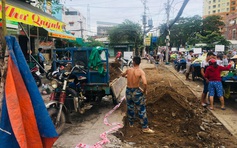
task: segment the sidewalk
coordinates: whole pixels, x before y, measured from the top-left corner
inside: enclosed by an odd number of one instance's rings
[[[236,96],[231,96],[233,97],[225,101],[226,110],[224,110],[224,111],[220,109],[220,102],[214,102],[214,106],[215,110],[210,110],[213,114],[226,128],[231,134],[237,138],[237,125],[236,127],[237,119],[237,102],[235,102],[235,100]],[[187,85],[189,89],[193,92],[196,97],[199,98],[201,97],[203,86],[202,81],[186,81],[185,79],[185,75],[176,71],[173,66],[174,65],[166,65],[167,68],[175,75],[186,85]]]

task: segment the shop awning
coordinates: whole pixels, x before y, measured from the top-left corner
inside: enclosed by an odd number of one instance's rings
[[[52,16],[51,15],[44,12],[40,9],[33,6],[24,2],[17,0],[7,0],[6,9],[6,19],[12,21],[20,22],[26,24],[38,27],[40,27],[57,31],[63,31],[64,26],[65,24]],[[2,5],[0,0],[0,18],[2,18]]]
[[[81,45],[84,45],[83,39],[81,38],[76,38],[76,42]]]
[[[46,29],[44,30],[48,31],[48,36],[53,37],[59,38],[72,40],[76,40],[76,37],[71,34],[64,32],[55,31],[55,30]]]

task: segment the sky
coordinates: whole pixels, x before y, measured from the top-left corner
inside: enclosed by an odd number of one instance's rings
[[[69,8],[71,7],[78,10],[87,18],[88,14],[87,12],[88,4],[90,9],[90,28],[92,33],[96,33],[96,23],[97,21],[117,23],[121,23],[127,19],[142,25],[142,16],[144,13],[144,7],[143,3],[145,0],[63,0],[63,3]],[[156,27],[166,22],[167,16],[165,10],[165,3],[167,3],[167,0],[146,0],[147,7],[146,12],[148,19],[151,18],[153,21],[153,26]],[[202,16],[203,6],[203,0],[189,0],[189,1],[184,10],[182,17],[191,17],[195,15],[199,15]],[[170,15],[170,19],[175,18],[184,0],[174,0],[174,1],[171,7]]]

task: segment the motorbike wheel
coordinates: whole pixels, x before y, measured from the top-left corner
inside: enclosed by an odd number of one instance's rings
[[[58,124],[59,125],[56,125],[56,121],[59,110],[55,108],[50,108],[49,107],[48,112],[53,123],[55,127],[58,134],[61,134],[64,128],[66,120],[65,114],[62,110],[60,120]]]
[[[53,79],[52,74],[52,73],[53,72],[49,71],[46,73],[46,77],[48,80],[52,80]]]
[[[42,84],[41,79],[38,75],[34,74],[33,76],[38,87],[40,87]]]

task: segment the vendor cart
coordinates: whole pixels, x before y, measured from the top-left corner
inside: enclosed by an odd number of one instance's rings
[[[237,75],[234,75],[234,74],[231,70],[227,75],[222,77],[222,81],[224,92],[224,98],[228,99],[232,94],[237,94]]]

